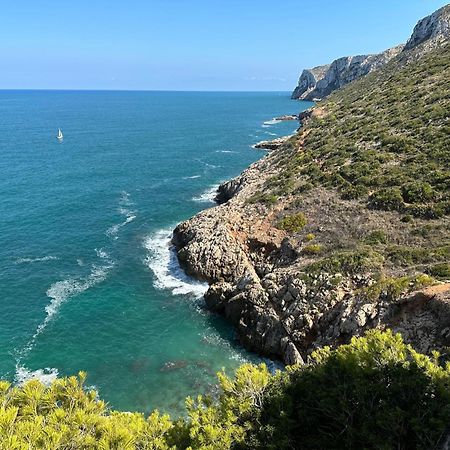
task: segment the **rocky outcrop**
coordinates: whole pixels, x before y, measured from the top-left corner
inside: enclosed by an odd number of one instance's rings
[[[251,202],[253,194],[263,189],[266,180],[278,174],[276,164],[277,152],[273,152],[221,188],[223,204],[204,211],[174,229],[173,240],[180,262],[187,273],[210,284],[205,300],[209,309],[224,315],[235,327],[242,343],[247,349],[272,357],[281,358],[286,364],[301,363],[318,347],[342,343],[370,328],[389,328],[401,332],[404,338],[422,352],[450,345],[450,284],[444,284],[406,294],[393,302],[386,291],[381,290],[379,295],[369,298],[363,293],[376,282],[369,272],[351,276],[339,276],[324,272],[306,275],[305,267],[311,260],[304,251],[306,244],[304,239],[290,235],[273,225],[286,206],[282,200],[270,208]],[[319,241],[345,244],[346,239],[363,235],[376,228],[394,229],[402,225],[399,216],[392,213],[362,209],[357,202],[346,201],[322,188],[315,188],[302,203],[302,211],[310,220],[304,233],[314,233]]]
[[[447,42],[450,37],[450,5],[446,5],[418,22],[414,29],[412,34],[405,46],[403,51],[405,52],[424,44],[425,44],[426,49],[430,49],[443,44],[443,43]]]
[[[450,5],[447,5],[419,21],[405,46],[400,45],[387,50],[379,54],[369,55],[351,56],[340,58],[327,65],[303,70],[297,85],[292,94],[292,99],[310,100],[314,101],[322,99],[334,91],[363,76],[380,68],[397,56],[408,58],[408,52],[421,54],[448,42],[450,35]]]
[[[284,136],[271,140],[267,140],[261,141],[253,145],[253,148],[258,149],[271,150],[275,150],[279,148],[286,143],[289,138],[291,138],[291,136]]]
[[[299,120],[299,116],[294,114],[286,114],[288,115],[283,115],[275,118],[272,120],[279,121],[284,121]]]
[[[339,58],[328,65],[304,70],[301,75],[297,86],[291,95],[293,99],[311,100],[314,101],[324,98],[332,92],[382,66],[399,54],[402,50],[404,46],[400,45],[379,54],[352,56]]]

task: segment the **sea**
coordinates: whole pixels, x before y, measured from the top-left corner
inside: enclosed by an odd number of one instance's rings
[[[186,276],[180,268],[170,243],[171,232],[177,224],[204,209],[214,206],[213,198],[218,184],[236,175],[265,154],[251,147],[256,142],[293,133],[299,123],[292,121],[277,122],[274,118],[284,114],[298,113],[313,104],[290,100],[288,92],[245,93],[234,92],[0,91],[0,378],[19,384],[35,377],[48,384],[57,377],[75,375],[80,371],[88,372],[87,382],[111,408],[148,413],[154,409],[177,415],[182,414],[185,396],[214,392],[217,372],[224,369],[229,376],[242,363],[270,362],[246,351],[240,346],[232,327],[222,318],[207,311],[202,298],[208,286]],[[56,139],[58,128],[62,129],[63,140]]]

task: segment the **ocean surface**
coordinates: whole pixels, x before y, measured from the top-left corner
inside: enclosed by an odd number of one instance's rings
[[[271,118],[305,109],[312,103],[291,101],[288,93],[81,92],[73,91],[0,91],[0,377],[19,383],[35,376],[48,383],[56,376],[74,375],[81,370],[88,372],[88,381],[113,408],[148,412],[155,408],[175,414],[182,410],[185,397],[210,390],[215,382],[215,373],[223,367],[230,374],[243,362],[260,360],[239,346],[232,328],[221,318],[206,311],[201,298],[207,286],[187,278],[180,269],[169,246],[170,233],[176,224],[203,209],[213,206],[212,198],[217,184],[234,176],[264,154],[250,147],[257,141],[293,133],[297,122],[274,122]],[[56,138],[59,126],[65,138],[60,143]]]

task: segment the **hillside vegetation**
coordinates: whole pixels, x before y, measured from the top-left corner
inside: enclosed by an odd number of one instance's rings
[[[450,420],[450,363],[442,364],[437,353],[431,358],[420,354],[404,344],[400,335],[372,331],[362,338],[354,338],[351,343],[336,350],[325,348],[314,353],[310,364],[291,368],[271,376],[265,366],[242,365],[232,380],[219,373],[220,393],[216,399],[207,396],[186,400],[186,417],[175,421],[156,412],[145,418],[142,414],[113,411],[92,392],[84,389],[85,374],[56,381],[48,388],[38,381],[31,381],[20,387],[12,387],[8,382],[0,382],[0,449],[6,450],[57,449],[61,450],[78,449],[202,449],[206,450],[245,449],[387,449],[408,450],[433,448],[442,437]]]
[[[387,64],[384,68],[350,84],[317,105],[301,130],[274,158],[278,173],[267,180],[262,189],[250,200],[276,206],[282,200],[287,203],[279,223],[287,223],[298,214],[309,195],[320,187],[337,192],[342,200],[352,200],[362,208],[381,211],[395,212],[402,223],[393,233],[381,226],[355,244],[349,236],[348,247],[370,246],[386,260],[387,265],[397,267],[409,266],[425,271],[431,276],[444,280],[450,277],[450,246],[448,217],[450,213],[450,87],[450,44],[416,58],[413,62],[399,58]],[[316,253],[324,255],[323,247],[315,247]]]

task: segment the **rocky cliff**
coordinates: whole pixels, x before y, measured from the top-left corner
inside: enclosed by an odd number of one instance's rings
[[[404,45],[400,45],[379,54],[371,55],[363,55],[343,57],[333,61],[330,65],[321,66],[311,69],[305,69],[300,76],[298,84],[292,94],[293,99],[313,100],[322,99],[334,91],[380,67],[385,64],[402,51]]]
[[[406,62],[395,57],[381,68],[339,90],[312,110],[302,115],[302,126],[297,134],[219,189],[218,199],[222,204],[202,212],[174,229],[173,240],[180,262],[188,273],[211,284],[205,298],[208,307],[224,315],[234,324],[242,342],[249,349],[293,363],[302,363],[317,346],[341,344],[371,328],[392,328],[422,352],[450,347],[450,188],[449,112],[450,44],[442,43]]]
[[[404,46],[400,45],[387,50],[379,54],[342,57],[327,65],[303,70],[297,85],[292,94],[292,99],[315,100],[322,99],[332,92],[361,77],[381,67],[401,53],[405,53],[420,46],[422,51],[427,51],[446,42],[450,35],[450,6],[447,5],[422,20],[416,25],[410,38]]]

